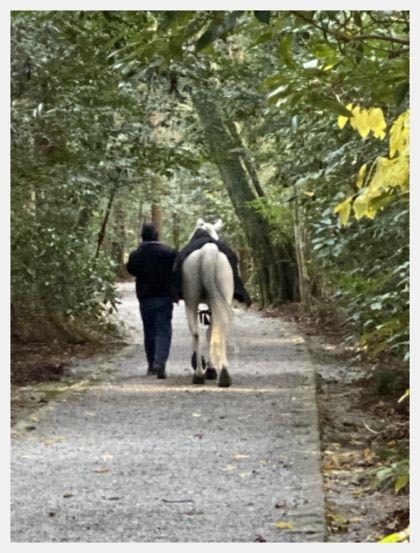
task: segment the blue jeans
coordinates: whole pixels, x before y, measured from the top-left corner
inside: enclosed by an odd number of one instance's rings
[[[144,299],[140,301],[140,312],[143,323],[144,341],[146,355],[149,367],[152,367],[154,363],[165,364],[169,356],[172,336],[172,319],[173,305],[170,297],[153,297]]]

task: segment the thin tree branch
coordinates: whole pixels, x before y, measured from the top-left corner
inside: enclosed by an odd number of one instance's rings
[[[362,34],[350,36],[346,34],[339,31],[335,31],[328,28],[327,29],[315,21],[314,21],[300,12],[295,11],[291,11],[291,13],[302,19],[306,22],[317,28],[323,32],[325,31],[329,34],[333,36],[338,40],[348,43],[349,42],[372,40],[380,40],[388,42],[406,45],[409,45],[409,39],[407,38],[399,37],[391,35],[373,34]]]

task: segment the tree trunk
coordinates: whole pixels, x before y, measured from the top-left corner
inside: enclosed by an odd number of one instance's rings
[[[112,259],[116,262],[117,266],[116,273],[117,277],[121,277],[125,276],[124,257],[126,240],[125,223],[125,211],[121,200],[114,203],[113,216],[113,235],[111,245],[111,251]]]
[[[249,260],[248,251],[245,247],[241,247],[238,253],[239,271],[241,277],[244,283],[248,283],[247,282],[249,278]]]
[[[153,202],[151,208],[151,219],[153,224],[156,228],[159,234],[159,236],[161,235],[162,225],[162,212],[160,204],[156,202]]]
[[[160,180],[158,176],[153,176],[151,179],[151,220],[153,224],[156,228],[159,234],[160,238],[162,238],[161,236],[163,228],[162,227],[162,218],[161,199],[162,193]]]
[[[294,300],[294,260],[290,258],[287,248],[282,245],[273,245],[270,226],[264,218],[251,204],[259,199],[242,164],[236,140],[234,140],[225,123],[216,102],[208,91],[195,89],[192,93],[192,100],[203,126],[205,137],[214,161],[217,165],[236,214],[241,222],[251,253],[256,271],[260,289],[260,299],[263,306],[273,305],[287,301]]]
[[[303,304],[305,312],[310,313],[312,309],[311,284],[307,265],[306,246],[306,236],[303,222],[299,207],[298,191],[296,189],[296,194],[294,204],[294,229],[296,254],[298,269],[299,283],[300,297]]]
[[[180,247],[180,221],[179,214],[175,212],[174,212],[172,216],[173,217],[172,224],[172,231],[173,231],[172,235],[174,248],[178,251],[179,251]]]
[[[112,206],[115,195],[118,188],[118,182],[119,181],[115,180],[111,190],[107,205],[105,212],[104,217],[99,233],[98,232],[97,247],[96,252],[94,258],[97,259],[99,255],[100,249],[104,240],[105,236],[106,229]]]
[[[244,145],[234,122],[232,121],[226,120],[226,125],[234,141],[239,149],[239,153],[242,158],[242,161],[254,187],[256,192],[259,197],[264,197],[265,195],[264,191],[260,182],[257,171],[252,158],[250,155],[248,149]]]

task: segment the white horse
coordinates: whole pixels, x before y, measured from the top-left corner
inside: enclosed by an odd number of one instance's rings
[[[228,388],[231,384],[226,354],[227,338],[232,317],[232,311],[231,307],[234,290],[234,280],[232,268],[226,255],[219,250],[215,243],[207,243],[199,249],[194,251],[184,260],[182,268],[182,288],[189,328],[193,338],[193,350],[195,354],[196,367],[192,383],[204,383],[205,379],[216,379],[219,370],[219,377],[218,386]],[[207,304],[211,312],[209,329],[207,335],[210,361],[204,374],[200,349],[198,314],[199,303]],[[206,230],[213,239],[218,239],[218,231],[224,225],[220,219],[214,224],[207,223],[202,219],[198,219],[194,232],[200,228]]]

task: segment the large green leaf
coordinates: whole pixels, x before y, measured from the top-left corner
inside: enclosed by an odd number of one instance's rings
[[[268,25],[270,22],[271,15],[271,11],[254,11],[254,14],[255,16],[259,21]]]
[[[233,30],[237,22],[238,18],[242,15],[243,11],[234,11],[232,12],[228,12],[224,17],[222,12],[216,12],[212,21],[207,29],[199,38],[196,43],[196,50],[199,51],[207,47],[215,40],[224,36]]]
[[[307,98],[309,103],[314,106],[322,108],[347,117],[352,117],[352,112],[339,102],[330,98],[324,97],[318,94],[314,93],[310,93]]]

